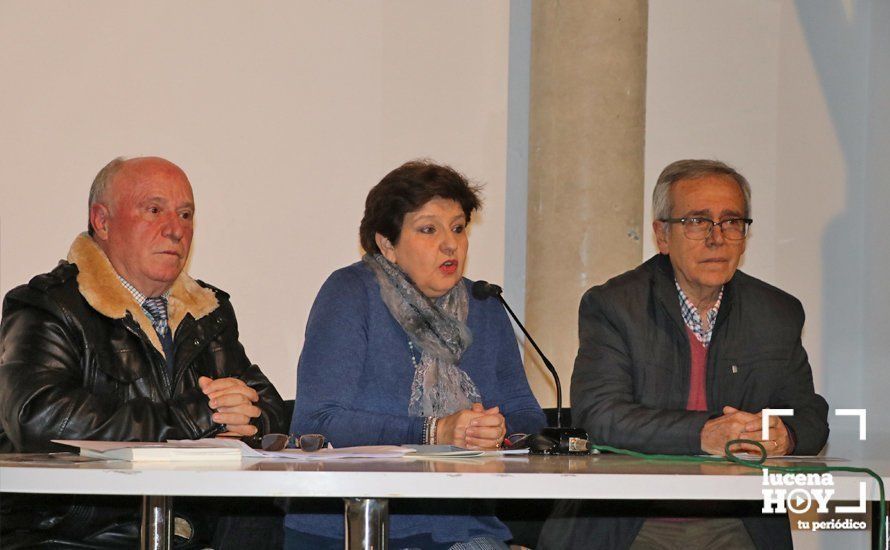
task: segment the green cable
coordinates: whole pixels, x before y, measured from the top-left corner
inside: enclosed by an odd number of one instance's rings
[[[761,470],[767,469],[785,473],[811,473],[848,472],[866,474],[875,479],[878,485],[880,498],[879,511],[879,518],[874,519],[879,522],[879,546],[887,549],[886,536],[887,510],[884,484],[882,478],[871,469],[861,467],[837,466],[766,466],[767,454],[765,447],[758,441],[742,439],[736,439],[726,442],[725,447],[726,457],[655,454],[650,454],[603,445],[588,444],[591,450],[602,451],[647,460],[656,460],[674,462],[703,463],[730,463]],[[753,460],[747,460],[736,456],[730,446],[743,443],[755,446],[760,452],[760,457]]]

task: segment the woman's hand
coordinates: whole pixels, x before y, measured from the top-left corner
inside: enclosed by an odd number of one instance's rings
[[[490,450],[499,449],[506,435],[505,418],[501,415],[497,406],[484,410],[481,404],[475,403],[472,409],[481,411],[482,415],[472,420],[466,431],[465,443],[467,448],[477,450]]]
[[[506,434],[505,419],[496,406],[486,410],[480,403],[474,403],[471,409],[465,409],[439,419],[437,427],[437,443],[457,446],[477,450],[489,450],[499,448]]]

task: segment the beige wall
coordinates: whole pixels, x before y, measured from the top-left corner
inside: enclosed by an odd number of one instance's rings
[[[249,357],[267,371],[284,396],[293,397],[296,364],[308,311],[318,289],[330,271],[359,259],[357,231],[366,192],[385,173],[407,159],[424,156],[449,163],[485,185],[485,209],[472,226],[468,276],[499,281],[503,276],[507,79],[509,5],[506,1],[478,3],[406,2],[137,2],[95,1],[87,3],[5,0],[0,7],[0,280],[1,293],[54,266],[86,222],[86,194],[92,178],[102,165],[117,155],[158,154],[179,163],[191,177],[199,207],[191,273],[231,292]]]

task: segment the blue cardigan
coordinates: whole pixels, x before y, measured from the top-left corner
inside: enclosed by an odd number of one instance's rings
[[[361,261],[333,273],[323,285],[310,312],[303,350],[298,364],[296,404],[290,432],[297,434],[322,433],[337,447],[363,445],[421,444],[423,418],[408,416],[407,411],[414,371],[408,337],[383,303],[375,275]],[[545,418],[528,385],[512,327],[501,304],[495,300],[480,301],[470,296],[467,323],[475,340],[462,357],[460,366],[477,385],[486,408],[497,405],[506,419],[507,433],[534,433],[545,425]],[[463,541],[477,535],[487,535],[506,540],[510,538],[509,530],[494,517],[453,514],[453,506],[446,515],[390,514],[390,538],[397,539],[419,534],[431,534],[436,542]],[[317,514],[290,514],[285,523],[288,528],[314,535],[343,538],[343,515]],[[397,502],[390,502],[391,511],[397,511]],[[461,282],[469,287],[472,283],[465,279]],[[462,507],[468,512],[471,504]]]

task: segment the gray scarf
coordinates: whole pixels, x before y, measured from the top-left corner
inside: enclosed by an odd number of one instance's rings
[[[371,255],[367,254],[362,259],[375,274],[381,290],[381,298],[392,315],[407,334],[412,351],[416,346],[421,353],[420,361],[414,360],[415,368],[408,410],[410,416],[423,416],[444,417],[460,410],[470,408],[473,403],[482,401],[477,387],[467,373],[458,367],[462,355],[472,342],[472,335],[466,324],[469,300],[466,287],[461,281],[448,292],[434,301],[422,294],[401,269],[380,254]]]

